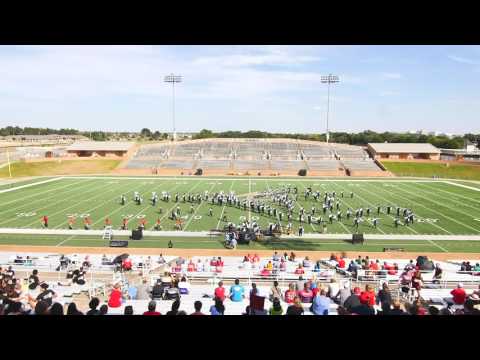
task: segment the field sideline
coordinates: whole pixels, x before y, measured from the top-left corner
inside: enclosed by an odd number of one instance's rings
[[[454,183],[436,180],[376,179],[296,178],[292,179],[276,178],[196,178],[192,177],[166,178],[142,177],[94,177],[78,176],[55,178],[38,178],[38,184],[32,185],[32,180],[14,185],[0,187],[0,228],[41,229],[41,216],[49,215],[49,229],[67,229],[68,215],[77,215],[76,229],[82,229],[82,215],[90,215],[93,229],[103,229],[105,217],[111,218],[115,230],[119,228],[123,217],[130,217],[130,228],[136,227],[140,218],[145,217],[147,221],[147,229],[152,229],[156,219],[160,218],[164,230],[173,230],[174,222],[167,217],[178,204],[184,217],[184,231],[206,231],[225,226],[220,217],[226,213],[228,220],[238,224],[244,218],[256,219],[264,229],[274,218],[229,206],[212,205],[205,202],[198,204],[183,203],[181,199],[177,205],[173,199],[174,194],[193,193],[233,191],[238,195],[253,194],[287,185],[297,186],[299,191],[298,204],[308,212],[313,205],[321,213],[321,201],[315,203],[312,198],[305,201],[302,193],[308,185],[322,193],[335,191],[339,195],[343,190],[345,197],[339,198],[343,214],[347,208],[372,208],[370,219],[377,216],[377,206],[382,206],[382,212],[379,216],[379,226],[375,229],[368,219],[360,225],[359,232],[367,234],[430,235],[480,235],[480,193],[475,185],[465,182],[460,187]],[[297,238],[275,240],[268,243],[253,243],[245,249],[282,249],[340,251],[382,251],[384,247],[402,247],[406,251],[447,252],[480,252],[480,242],[470,241],[446,241],[370,240],[363,246],[353,245],[341,240],[334,240]],[[44,245],[55,246],[108,246],[107,242],[98,236],[63,235],[20,235],[0,234],[0,244]],[[194,248],[217,249],[222,248],[222,238],[175,237],[174,241],[177,248]],[[412,209],[418,220],[413,226],[393,227],[393,217],[397,214],[386,214],[384,208],[388,205]],[[159,235],[136,242],[130,242],[130,246],[150,248],[165,247],[169,239]],[[350,234],[355,231],[351,219],[327,225],[327,234]],[[154,208],[149,201],[153,190],[161,197],[161,191],[169,191],[173,196],[170,202],[159,201]],[[139,191],[144,198],[144,203],[139,206],[132,201],[133,191]],[[321,226],[304,224],[306,233],[321,233]],[[122,194],[127,196],[127,204],[122,206],[119,201]],[[211,206],[215,216],[208,216],[208,210]],[[300,224],[296,219],[293,223],[295,231]],[[194,212],[190,214],[191,204]],[[294,211],[297,216],[298,205]],[[353,199],[348,195],[354,193]]]

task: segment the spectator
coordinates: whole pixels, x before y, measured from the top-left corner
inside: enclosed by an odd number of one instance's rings
[[[280,300],[278,297],[274,297],[272,302],[272,306],[269,310],[269,315],[283,315],[283,309],[281,305]]]
[[[278,281],[274,281],[273,285],[270,291],[269,298],[272,303],[275,298],[279,299],[282,299],[282,292],[280,288],[279,287]]]
[[[298,264],[298,266],[295,271],[295,274],[300,275],[300,274],[304,274],[305,272],[302,266],[302,264]]]
[[[148,316],[157,316],[161,315],[161,313],[156,311],[156,302],[155,300],[151,300],[148,304],[148,311],[144,312],[143,315]]]
[[[473,300],[469,299],[465,301],[464,306],[464,315],[480,315],[480,310],[479,310],[474,307],[475,305]]]
[[[406,315],[406,313],[402,310],[402,306],[399,300],[395,300],[392,305],[393,307],[393,309],[388,312],[388,315]]]
[[[249,293],[249,298],[253,298],[251,297],[258,295],[258,290],[256,284],[257,283],[252,283],[252,288]]]
[[[63,306],[59,303],[56,302],[50,307],[49,312],[50,315],[54,315],[58,316],[60,315],[64,315],[64,310]]]
[[[48,311],[49,305],[47,302],[48,301],[40,300],[35,304],[34,313],[36,315],[48,315]],[[21,302],[20,305],[21,307]]]
[[[130,305],[129,305],[124,308],[124,315],[134,315],[133,307]]]
[[[296,290],[297,292],[302,290],[304,287],[305,281],[302,276],[299,276],[298,281],[296,283]]]
[[[104,304],[100,306],[99,311],[100,312],[99,315],[107,315],[108,313],[108,305]]]
[[[335,301],[341,306],[343,307],[346,301],[352,294],[350,289],[350,285],[347,283],[345,283],[338,293],[333,299]]]
[[[33,270],[31,275],[29,276],[28,281],[29,283],[28,288],[31,290],[35,290],[38,286],[40,283],[38,275],[38,270],[34,269],[36,270]]]
[[[73,302],[68,305],[66,316],[67,315],[84,315],[83,313],[78,310],[76,304]]]
[[[50,306],[52,305],[52,300],[57,297],[57,295],[54,291],[50,290],[49,289],[49,285],[46,283],[42,283],[40,286],[42,290],[40,294],[37,296],[36,301],[45,301],[49,307]]]
[[[178,286],[180,294],[189,294],[190,290],[190,284],[187,280],[185,276],[182,276],[182,277],[179,283],[178,282]]]
[[[344,305],[345,309],[351,313],[353,309],[361,305],[360,298],[361,291],[359,287],[355,287],[353,292],[354,293],[345,300]]]
[[[138,300],[151,300],[152,296],[151,295],[152,290],[151,286],[148,285],[148,280],[145,278],[143,278],[141,284],[140,283],[137,287],[137,291],[136,298]]]
[[[23,315],[22,307],[22,303],[20,302],[12,302],[10,303],[9,303],[8,307],[5,312],[6,315]]]
[[[313,293],[311,289],[309,287],[307,283],[306,284],[305,282],[304,287],[298,294],[302,303],[311,303],[313,298]]]
[[[414,275],[413,279],[412,280],[412,285],[413,289],[415,289],[417,296],[418,299],[420,296],[420,292],[422,288],[424,283],[423,279],[419,270],[417,270]]]
[[[244,290],[243,286],[239,284],[239,279],[235,279],[235,283],[230,289],[230,299],[234,302],[241,302],[243,299],[245,295],[244,294]]]
[[[99,310],[96,308],[99,306],[100,302],[98,298],[95,297],[90,300],[89,305],[90,310],[85,314],[88,315],[99,315]]]
[[[286,315],[302,315],[304,314],[304,310],[301,302],[299,297],[295,297],[295,298],[292,305],[291,305],[287,308]]]
[[[308,256],[307,255],[303,261],[303,267],[307,268],[311,267],[311,262]]]
[[[225,299],[226,298],[225,293],[225,288],[223,287],[223,283],[221,280],[218,284],[218,287],[215,289],[214,294],[214,298],[218,298],[219,299],[223,302]]]
[[[433,283],[440,283],[441,278],[442,280],[443,270],[441,268],[439,263],[437,263],[434,270],[433,281]]]
[[[458,283],[457,286],[458,287],[450,292],[450,293],[453,297],[453,301],[455,305],[462,305],[465,303],[467,296],[462,283]]]
[[[427,315],[427,312],[420,300],[420,299],[417,298],[413,304],[410,307],[409,311],[411,315]]]
[[[378,292],[377,299],[377,304],[381,304],[382,312],[384,314],[389,314],[387,313],[391,310],[392,298],[391,293],[387,282],[383,282],[382,289]]]
[[[216,298],[215,300],[215,304],[210,307],[210,314],[215,316],[220,315],[224,315],[225,309],[225,307],[220,299]]]
[[[166,313],[166,315],[178,315],[180,304],[180,299],[179,301],[178,299],[174,301],[171,306],[171,310]]]
[[[293,304],[295,299],[297,296],[297,292],[295,289],[295,285],[292,283],[289,284],[289,289],[285,292],[284,297],[285,302],[289,304]]]
[[[201,312],[202,306],[202,302],[200,301],[195,301],[194,304],[195,312],[190,315],[206,315]]]
[[[330,285],[329,283],[328,288],[327,296],[330,298],[334,298],[338,295],[339,291],[340,290],[339,285],[333,277],[330,281]]]
[[[313,300],[312,306],[311,307],[311,311],[316,315],[328,315],[328,313],[331,302],[330,298],[326,296],[327,294],[326,292],[323,288],[315,297]]]
[[[372,307],[374,306],[376,301],[375,296],[374,290],[370,285],[366,285],[365,290],[360,295],[360,302],[363,304],[367,304]]]
[[[109,307],[116,308],[120,307],[122,303],[123,297],[120,285],[120,283],[116,283],[113,287],[109,297],[108,304]]]

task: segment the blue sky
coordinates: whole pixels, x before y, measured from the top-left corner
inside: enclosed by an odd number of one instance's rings
[[[357,46],[0,46],[0,126],[15,125],[21,126],[129,131],[139,131],[142,127],[163,131],[172,129],[171,88],[163,82],[163,77],[172,72],[182,74],[185,80],[176,89],[176,115],[178,131],[196,131],[206,128],[218,131],[255,129],[276,132],[325,132],[327,89],[320,81],[320,76],[332,73],[340,76],[340,83],[332,86],[330,109],[330,130],[355,132],[367,129],[378,131],[426,130],[451,133],[480,132],[480,46]]]

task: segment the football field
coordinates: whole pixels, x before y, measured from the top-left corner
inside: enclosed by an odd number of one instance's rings
[[[176,240],[183,247],[222,247],[221,240],[208,238],[197,240],[188,237],[188,232],[207,231],[222,228],[228,223],[222,220],[225,215],[228,221],[238,225],[246,219],[255,220],[264,229],[275,220],[274,216],[227,205],[213,205],[208,201],[188,203],[188,194],[208,194],[233,192],[242,199],[257,199],[275,207],[285,215],[280,224],[286,226],[286,210],[273,203],[269,196],[262,196],[262,192],[278,190],[287,187],[298,189],[298,197],[292,222],[295,234],[300,224],[298,217],[299,208],[303,206],[307,214],[315,207],[314,219],[321,217],[327,221],[325,230],[318,222],[304,223],[305,233],[351,234],[356,232],[352,218],[347,220],[345,214],[347,209],[364,209],[364,221],[359,224],[358,232],[366,234],[391,235],[463,235],[467,241],[469,235],[480,235],[480,188],[466,184],[439,180],[375,179],[357,179],[241,178],[207,178],[185,177],[172,178],[150,177],[86,177],[63,177],[42,179],[0,187],[0,228],[42,229],[42,218],[45,214],[49,219],[49,229],[63,229],[67,231],[69,217],[76,218],[74,229],[83,229],[83,218],[87,216],[91,219],[91,228],[99,230],[104,228],[106,218],[110,218],[114,229],[119,229],[124,218],[129,218],[129,229],[136,228],[142,219],[146,219],[146,230],[153,230],[158,218],[161,222],[162,230],[173,231],[176,223],[169,218],[173,209],[180,208],[185,238]],[[83,241],[86,246],[104,246],[107,242],[99,237],[95,239],[91,236],[68,236],[67,232],[63,237],[36,235],[25,236],[1,235],[0,244],[12,243],[77,245]],[[370,242],[369,246],[408,245],[414,247],[428,247],[429,251],[479,251],[475,242],[441,241],[385,241]],[[297,239],[293,245],[281,240],[285,248],[317,248],[323,244],[330,250],[353,246],[334,240]],[[330,193],[335,192],[343,215],[342,221],[328,222],[329,210],[323,215],[322,206],[324,192]],[[395,228],[396,207],[411,209],[415,215],[415,222],[408,226],[403,225],[403,216],[400,212],[401,225]],[[165,247],[167,241],[159,231],[157,236],[143,240],[137,246]],[[311,196],[305,200],[304,191],[308,187],[323,194],[316,202]],[[138,206],[133,200],[133,192],[139,192],[144,202]],[[154,207],[151,202],[152,192],[156,192],[160,199]],[[162,191],[170,192],[170,201],[162,201]],[[120,200],[121,194],[127,197],[126,205],[121,205]],[[250,245],[273,247],[275,243]],[[376,229],[372,223],[373,217],[379,220]],[[392,206],[391,214],[387,214],[386,206]],[[178,192],[179,196],[178,204],[174,198]],[[213,209],[213,215],[209,217],[209,208]],[[182,194],[187,195],[187,201],[183,201]],[[370,215],[365,214],[369,207]]]

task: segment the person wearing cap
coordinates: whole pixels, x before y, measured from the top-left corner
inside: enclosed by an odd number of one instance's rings
[[[452,295],[454,304],[457,305],[462,305],[465,303],[467,296],[462,283],[458,283],[457,286],[457,288],[451,291],[450,294]]]
[[[344,305],[345,309],[349,311],[350,312],[352,312],[352,309],[357,307],[361,305],[360,301],[360,297],[361,291],[359,287],[355,287],[352,294],[345,300]]]
[[[44,283],[40,284],[41,289],[41,293],[37,296],[36,300],[37,302],[42,301],[46,302],[50,307],[52,304],[52,299],[57,297],[57,295],[53,290],[49,289],[49,285],[47,283]]]

